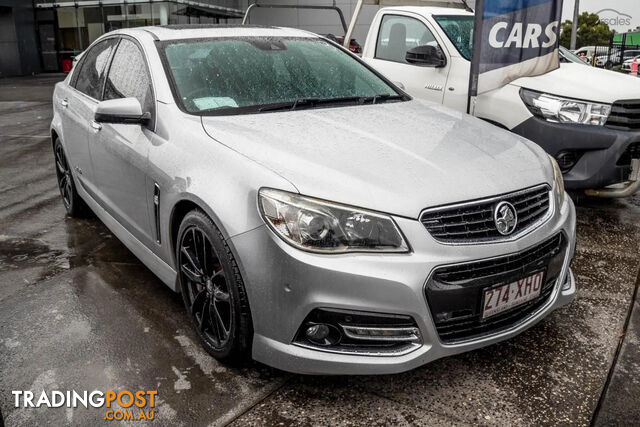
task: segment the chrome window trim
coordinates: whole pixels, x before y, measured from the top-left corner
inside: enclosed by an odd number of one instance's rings
[[[424,209],[418,217],[418,221],[424,226],[422,219],[424,215],[436,212],[483,204],[501,201],[508,197],[512,197],[544,188],[548,189],[549,207],[545,215],[538,220],[519,232],[508,236],[488,239],[478,239],[466,241],[450,242],[440,240],[432,236],[425,226],[425,230],[434,241],[440,244],[450,246],[460,246],[481,245],[510,242],[517,240],[529,234],[547,222],[552,216],[556,209],[556,202],[553,193],[553,189],[549,184],[545,183],[521,190],[496,196],[464,202]]]

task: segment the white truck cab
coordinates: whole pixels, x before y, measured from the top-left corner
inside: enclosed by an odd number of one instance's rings
[[[571,53],[565,50],[560,68],[541,76],[521,78],[499,89],[480,95],[471,106],[473,115],[521,135],[539,144],[557,159],[563,170],[566,188],[576,190],[587,190],[588,194],[609,197],[625,197],[640,189],[640,79],[586,65],[578,59],[566,58]],[[361,58],[393,81],[401,84],[410,95],[442,104],[456,110],[466,112],[473,36],[474,15],[471,11],[459,8],[423,6],[397,6],[380,8],[371,24]],[[356,8],[350,28],[354,28],[360,9]],[[365,0],[365,4],[380,4],[382,0]],[[615,188],[604,188],[614,184],[622,184]]]

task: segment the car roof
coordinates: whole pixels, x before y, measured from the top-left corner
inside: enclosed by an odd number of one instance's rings
[[[318,37],[318,35],[305,31],[291,28],[267,26],[245,25],[239,25],[191,24],[189,25],[176,25],[154,26],[140,27],[115,31],[114,33],[127,34],[134,36],[143,32],[150,33],[155,39],[160,41],[169,40],[233,37]]]
[[[384,10],[394,10],[410,12],[420,15],[424,16],[428,15],[441,16],[474,16],[473,13],[463,9],[457,8],[436,7],[414,6],[399,6],[397,7],[385,7]]]

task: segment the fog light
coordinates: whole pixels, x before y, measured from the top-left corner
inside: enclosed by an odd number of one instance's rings
[[[581,151],[571,150],[566,150],[558,153],[555,157],[562,172],[566,173],[572,169],[576,164],[582,155]]]
[[[325,324],[315,324],[308,327],[305,331],[305,335],[308,340],[315,344],[324,346],[328,346],[337,344],[340,340],[341,336],[340,332],[333,326]]]
[[[325,339],[329,334],[329,330],[328,326],[323,324],[314,325],[307,328],[306,333],[307,338],[314,340],[320,341]]]

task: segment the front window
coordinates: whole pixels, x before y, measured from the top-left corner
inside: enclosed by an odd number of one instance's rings
[[[441,27],[449,39],[456,48],[462,57],[470,61],[472,56],[473,48],[474,16],[436,16],[435,19]],[[563,52],[562,48],[559,52],[560,62],[569,62],[584,63],[580,58],[565,49]],[[575,53],[580,54],[581,50]]]
[[[375,58],[384,60],[403,63],[407,63],[406,58],[407,51],[415,47],[427,45],[437,47],[438,45],[432,33],[422,22],[417,19],[401,15],[386,14],[382,19],[376,45],[376,49]]]
[[[462,57],[471,61],[473,41],[474,20],[474,16],[436,16],[436,20]]]
[[[94,46],[86,53],[81,66],[74,77],[75,87],[77,90],[96,100],[100,100],[102,96],[102,90],[105,79],[105,71],[107,63],[111,55],[111,52],[117,41],[114,37],[100,42]]]
[[[165,43],[163,50],[177,100],[187,112],[202,115],[218,115],[252,113],[267,111],[337,105],[360,104],[401,100],[405,98],[374,72],[340,49],[321,39],[311,38],[284,38],[244,37],[240,38],[198,39]]]
[[[139,100],[143,112],[149,112],[153,118],[155,108],[151,81],[143,54],[133,41],[123,38],[119,44],[112,60],[108,76],[106,80],[104,92],[104,99],[107,100],[133,97]]]

